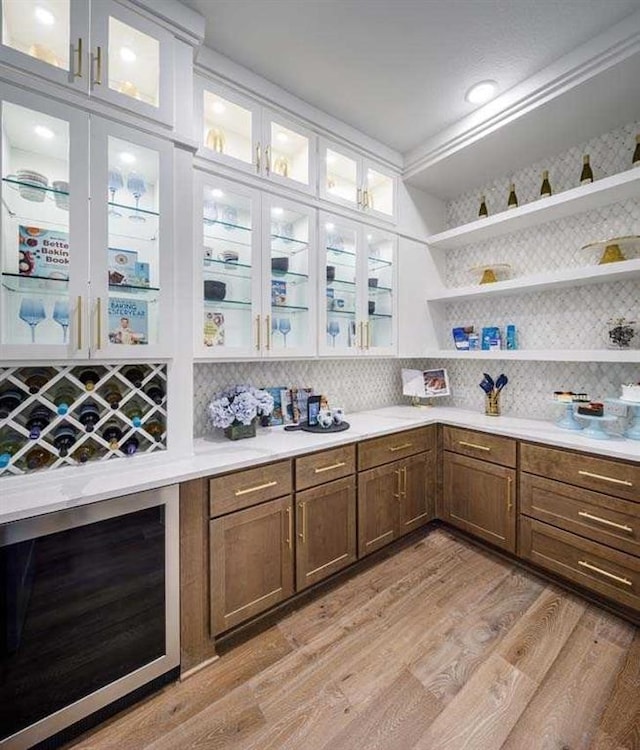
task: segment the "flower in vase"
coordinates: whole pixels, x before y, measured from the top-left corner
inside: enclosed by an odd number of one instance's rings
[[[268,392],[248,385],[237,385],[226,389],[215,395],[208,405],[209,421],[214,428],[226,428],[238,424],[249,425],[258,415],[267,416],[272,413],[274,406],[273,398]]]

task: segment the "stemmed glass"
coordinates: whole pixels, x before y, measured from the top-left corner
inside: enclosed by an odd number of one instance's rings
[[[136,203],[135,208],[136,213],[129,215],[130,220],[141,222],[146,221],[145,217],[139,214],[139,202],[141,197],[147,192],[146,183],[143,177],[137,173],[133,172],[128,175],[127,182],[127,188],[134,198]]]
[[[291,330],[291,322],[289,318],[280,318],[278,324],[278,329],[283,335],[284,341],[284,345],[285,349],[287,345],[286,340],[287,335]]]
[[[279,319],[275,317],[272,317],[271,324],[272,335],[278,332],[279,323]]]
[[[115,202],[115,196],[116,192],[124,187],[124,181],[122,173],[117,169],[114,168],[109,170],[108,175],[108,188],[111,195],[110,201],[113,205]],[[107,213],[117,219],[123,215],[116,210],[112,204]]]
[[[332,338],[332,346],[335,347],[335,338],[339,335],[340,331],[340,326],[338,320],[330,320],[327,326],[327,332]]]
[[[43,303],[39,300],[28,298],[23,298],[21,302],[19,314],[20,319],[27,323],[31,329],[31,342],[35,344],[35,328],[46,316]]]
[[[63,330],[63,343],[67,344],[67,332],[69,325],[69,304],[67,300],[56,300],[54,304],[52,319],[61,326]]]

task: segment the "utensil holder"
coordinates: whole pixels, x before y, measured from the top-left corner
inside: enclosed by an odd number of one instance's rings
[[[488,416],[500,416],[500,393],[496,391],[486,395],[485,404],[485,414]]]

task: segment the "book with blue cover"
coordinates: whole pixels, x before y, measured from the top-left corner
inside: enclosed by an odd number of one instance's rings
[[[114,297],[109,297],[108,318],[109,341],[113,344],[136,345],[148,344],[148,306],[147,301]]]
[[[69,236],[67,232],[56,231],[30,226],[19,225],[19,254],[18,269],[19,275],[68,280],[69,276]]]

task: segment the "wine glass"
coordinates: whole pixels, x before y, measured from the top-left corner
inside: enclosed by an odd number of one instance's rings
[[[46,316],[43,303],[39,300],[28,298],[23,298],[21,302],[19,314],[20,319],[27,323],[31,328],[31,342],[35,344],[35,328]]]
[[[139,214],[139,202],[141,197],[146,194],[147,190],[146,183],[142,175],[133,172],[128,175],[127,184],[127,189],[133,196],[136,202],[135,209],[136,213],[129,215],[130,220],[141,222],[146,221],[145,217]]]
[[[335,347],[335,338],[339,335],[340,331],[340,326],[338,320],[330,320],[327,327],[327,332],[332,338],[332,346]]]
[[[289,318],[280,318],[278,324],[278,330],[283,334],[284,342],[284,346],[286,349],[286,339],[287,335],[291,330],[291,322]]]
[[[275,317],[272,317],[271,324],[272,335],[276,333],[279,329],[279,319]]]
[[[63,343],[67,344],[67,332],[69,325],[69,305],[68,300],[56,300],[54,304],[52,319],[61,326],[63,330]]]
[[[120,170],[114,168],[109,170],[108,175],[108,189],[111,194],[110,201],[111,204],[115,204],[115,196],[116,192],[124,187],[124,181],[123,176]],[[117,211],[113,205],[111,205],[108,212],[110,216],[117,218],[122,217],[121,213]]]

